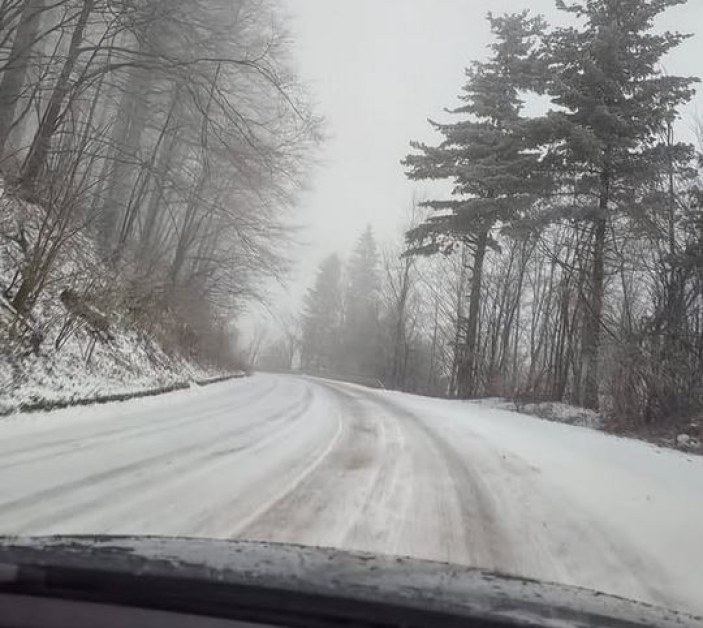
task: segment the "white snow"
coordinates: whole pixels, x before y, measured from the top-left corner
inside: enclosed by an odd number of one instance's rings
[[[703,459],[586,429],[468,403],[428,399],[348,385],[282,376],[260,376],[130,402],[0,419],[0,534],[99,533],[180,535],[302,543],[450,561],[604,591],[681,610],[703,613]]]
[[[602,425],[602,418],[597,412],[587,409],[560,402],[536,402],[524,403],[498,397],[492,397],[473,401],[472,403],[488,408],[518,412],[522,414],[526,414],[553,421],[595,429],[600,429]]]
[[[620,438],[587,429],[542,421],[511,412],[473,408],[471,403],[444,402],[394,395],[394,401],[423,416],[431,416],[437,429],[448,432],[458,446],[479,459],[475,461],[503,512],[501,519],[512,531],[513,538],[523,538],[524,546],[518,550],[527,555],[525,574],[629,595],[622,587],[628,578],[619,567],[609,570],[614,558],[623,553],[622,567],[641,577],[649,591],[642,596],[663,594],[685,600],[700,612],[703,608],[703,543],[703,459],[633,440]],[[510,466],[516,467],[520,477],[511,478]],[[598,544],[592,544],[591,532],[598,533]],[[545,561],[539,564],[538,552],[545,552]],[[484,446],[477,446],[477,439],[483,440]]]
[[[700,448],[701,444],[699,440],[690,436],[687,434],[679,434],[676,438],[676,444],[680,449],[687,450],[696,450]]]
[[[114,341],[94,343],[94,337],[80,325],[58,350],[55,343],[68,314],[59,297],[63,288],[90,285],[99,292],[110,280],[110,273],[102,266],[93,241],[81,234],[75,234],[55,263],[46,288],[32,311],[33,325],[45,335],[38,355],[12,355],[20,351],[26,353],[26,347],[19,347],[8,340],[7,327],[14,319],[14,309],[2,294],[16,279],[17,269],[22,266],[25,253],[16,242],[20,222],[29,243],[35,238],[44,212],[36,206],[4,195],[4,183],[0,177],[0,415],[15,410],[27,404],[60,402],[154,389],[190,379],[203,379],[220,375],[219,370],[199,366],[173,353],[167,354],[154,338],[131,326],[115,312],[109,313]]]

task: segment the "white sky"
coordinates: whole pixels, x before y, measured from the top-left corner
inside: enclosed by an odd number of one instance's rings
[[[294,41],[294,55],[301,78],[309,85],[319,113],[326,118],[328,138],[323,150],[322,161],[314,173],[309,190],[300,199],[296,219],[305,226],[302,237],[307,244],[298,250],[299,262],[288,290],[276,299],[280,308],[297,310],[301,295],[312,280],[317,263],[332,251],[347,253],[366,224],[371,223],[379,239],[398,237],[416,185],[407,180],[399,162],[408,152],[410,139],[434,141],[426,118],[446,119],[442,109],[455,106],[464,78],[464,68],[474,59],[483,59],[491,36],[484,16],[488,13],[514,12],[527,8],[546,17],[551,24],[569,18],[555,9],[555,0],[279,0],[290,17],[289,27]],[[671,9],[661,25],[686,32],[700,31],[700,37],[688,41],[667,60],[668,73],[703,76],[703,0],[689,0],[688,5]],[[683,125],[691,127],[696,104],[690,107]],[[257,311],[247,318],[256,320],[262,315]],[[703,96],[696,99],[703,106]]]

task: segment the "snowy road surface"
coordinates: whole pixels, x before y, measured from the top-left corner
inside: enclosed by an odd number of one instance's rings
[[[461,402],[433,400],[287,376],[258,375],[251,378],[125,403],[0,419],[0,534],[97,533],[180,535],[256,539],[340,547],[450,561],[596,589],[683,610],[703,613],[703,459],[597,433]]]

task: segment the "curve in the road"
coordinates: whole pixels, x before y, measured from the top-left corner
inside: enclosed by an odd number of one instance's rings
[[[289,542],[404,555],[475,566],[598,589],[668,606],[699,610],[689,591],[679,591],[670,581],[675,571],[651,551],[608,523],[593,517],[586,504],[545,473],[537,456],[521,456],[520,449],[503,445],[499,428],[456,419],[457,405],[446,417],[442,413],[448,402],[424,401],[339,383],[282,376],[260,376],[145,400],[0,420],[0,534],[90,533],[182,535]],[[542,432],[543,428],[525,419],[516,429]]]

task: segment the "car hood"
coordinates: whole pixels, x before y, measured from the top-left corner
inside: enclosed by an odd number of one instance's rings
[[[60,574],[74,574],[90,574],[91,581],[107,576],[131,579],[141,588],[150,582],[187,583],[180,595],[181,604],[187,604],[189,596],[196,596],[199,586],[205,592],[211,585],[275,592],[312,599],[383,605],[456,617],[487,618],[517,625],[582,626],[703,626],[703,619],[578,588],[547,583],[443,563],[330,549],[266,543],[159,537],[79,537],[0,538],[0,591],[27,591],[31,594],[53,595],[46,582],[61,582]],[[54,595],[66,595],[66,587],[56,585]],[[158,599],[158,593],[152,593],[150,599]],[[40,582],[42,589],[31,589]],[[181,606],[175,610],[194,610]]]

